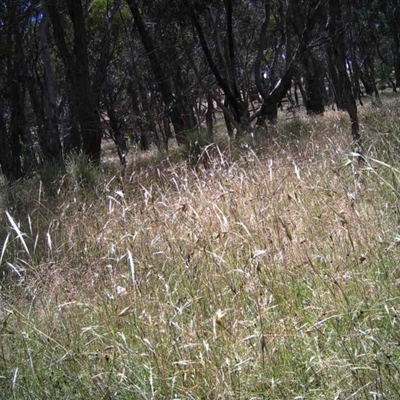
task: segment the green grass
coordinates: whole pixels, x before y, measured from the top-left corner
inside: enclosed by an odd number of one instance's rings
[[[394,96],[377,109],[370,105],[360,110],[366,162],[356,166],[352,161],[348,118],[343,113],[327,112],[323,118],[308,119],[300,115],[251,138],[251,146],[230,153],[212,149],[207,168],[192,169],[186,161],[131,162],[123,176],[110,164],[105,172],[84,171],[84,166],[69,167],[52,192],[38,177],[4,189],[0,206],[4,217],[0,223],[2,279],[0,297],[0,399],[296,399],[398,399],[400,395],[400,334],[398,318],[400,310],[399,203],[400,192],[399,125],[399,99]]]

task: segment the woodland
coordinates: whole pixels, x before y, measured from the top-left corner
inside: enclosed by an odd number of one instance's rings
[[[0,0],[0,399],[121,400],[141,399],[344,400],[396,400],[400,399],[400,105],[400,2],[396,0],[204,0]]]
[[[162,150],[167,150],[169,141],[174,137],[179,145],[193,147],[192,142],[213,143],[215,112],[222,112],[228,136],[239,136],[277,120],[279,106],[291,111],[296,107],[304,107],[309,115],[323,114],[325,109],[331,107],[347,111],[350,117],[349,135],[355,151],[362,149],[357,109],[362,104],[364,96],[372,96],[379,102],[379,88],[389,87],[396,91],[400,84],[400,6],[398,1],[345,0],[275,1],[208,0],[204,1],[76,0],[9,0],[0,2],[0,60],[2,73],[0,79],[0,164],[3,175],[11,183],[47,165],[62,169],[71,156],[83,156],[89,162],[100,163],[103,137],[112,140],[121,163],[125,165],[128,144],[134,142],[144,151],[155,145]]]

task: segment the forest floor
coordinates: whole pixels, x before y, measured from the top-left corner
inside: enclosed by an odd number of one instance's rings
[[[168,159],[154,151],[143,154],[133,153],[123,174],[114,162],[106,161],[101,172],[78,161],[69,164],[64,175],[55,178],[50,171],[1,190],[0,207],[3,217],[0,223],[0,266],[3,272],[0,291],[0,399],[400,399],[400,95],[386,94],[381,105],[369,104],[359,108],[361,132],[364,143],[364,162],[357,163],[351,151],[349,118],[342,112],[328,111],[321,117],[294,116],[240,139],[240,144],[230,144],[221,134],[219,146],[210,146],[206,165],[191,166],[174,150]]]

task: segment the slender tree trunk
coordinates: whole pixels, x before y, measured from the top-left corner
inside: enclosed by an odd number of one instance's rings
[[[213,132],[213,127],[214,109],[214,105],[212,95],[211,93],[207,93],[207,104],[206,119],[206,123],[208,131],[211,135]]]
[[[44,103],[43,84],[42,85],[34,77],[29,76],[24,79],[29,95],[31,106],[36,118],[38,140],[41,151],[41,160],[45,162],[52,162],[48,157],[47,146],[48,142],[48,138],[46,126],[46,120],[44,108],[43,103]]]
[[[209,66],[219,86],[224,93],[228,107],[225,107],[232,111],[233,117],[240,130],[246,130],[250,123],[248,112],[248,108],[246,104],[242,102],[240,94],[236,86],[236,89],[231,87],[228,80],[222,76],[220,70],[215,62],[205,37],[203,29],[194,10],[187,6],[187,12],[191,19],[194,27],[198,35],[199,41]],[[229,30],[229,24],[228,26],[228,32]],[[231,42],[234,39],[230,39]]]
[[[237,73],[235,45],[233,26],[233,7],[232,0],[224,0],[225,7],[226,13],[226,20],[227,28],[226,26],[227,54],[227,68],[229,84],[233,93],[235,97],[239,102],[243,101],[238,87],[237,80]]]
[[[294,66],[291,66],[285,73],[279,83],[269,94],[266,100],[264,100],[257,121],[257,125],[261,126],[265,124],[266,119],[271,122],[275,122],[277,120],[278,112],[278,105],[286,95],[291,86],[293,74],[294,74]]]
[[[107,73],[107,69],[109,65],[109,60],[111,56],[111,37],[113,32],[115,32],[115,25],[113,25],[113,21],[115,16],[119,11],[121,6],[122,0],[114,0],[113,5],[107,12],[105,18],[105,22],[104,31],[102,37],[101,36],[100,53],[99,57],[96,63],[95,72],[93,75],[92,94],[93,93],[94,104],[97,105],[100,103],[100,98],[101,94],[106,78]]]
[[[10,123],[9,130],[10,146],[12,158],[12,176],[14,180],[21,178],[32,165],[28,166],[31,157],[29,155],[30,151],[29,144],[26,140],[26,133],[25,131],[27,127],[25,112],[25,95],[22,86],[19,82],[15,82],[11,84],[10,113]],[[22,158],[24,154],[26,155],[24,164],[22,164]],[[22,147],[24,143],[26,146]]]
[[[267,29],[269,24],[270,16],[270,1],[265,0],[265,7],[264,5],[265,13],[263,24],[262,23],[260,34],[259,43],[257,51],[257,55],[254,64],[254,72],[255,82],[257,89],[261,96],[264,102],[268,99],[268,93],[262,82],[261,71],[261,63],[264,56],[264,52],[266,45],[267,33]]]
[[[351,50],[352,54],[351,63],[351,67],[350,72],[352,84],[353,92],[354,96],[359,100],[360,105],[363,105],[362,98],[363,93],[362,92],[360,84],[361,77],[361,73],[359,65],[353,50]]]
[[[133,74],[128,84],[128,91],[134,113],[136,113],[135,118],[140,119],[138,123],[140,127],[141,133],[140,132],[141,149],[145,151],[148,150],[150,145],[148,135],[149,130],[154,136],[157,147],[160,148],[161,144],[160,138],[157,129],[155,120],[154,109],[152,109],[148,96],[148,91],[141,81],[142,80],[134,59],[132,54],[132,72]],[[136,81],[139,93],[134,89],[133,83],[134,79]],[[140,102],[141,108],[139,105]]]
[[[14,176],[15,170],[14,164],[16,160],[13,157],[9,141],[9,135],[6,124],[4,118],[5,111],[4,109],[4,105],[1,101],[0,106],[0,164],[2,172],[9,182],[22,176],[19,172],[16,176]],[[20,167],[16,171],[21,171]]]
[[[188,127],[178,109],[175,98],[172,92],[172,90],[167,78],[164,73],[152,39],[147,30],[138,6],[135,0],[126,0],[127,3],[130,9],[143,44],[150,62],[150,64],[163,100],[174,128],[178,143],[182,143],[184,141],[185,131],[194,127],[190,125]]]
[[[329,0],[329,23],[328,27],[330,38],[330,45],[328,49],[330,64],[330,68],[336,80],[335,95],[338,107],[346,110],[350,116],[351,124],[351,131],[355,152],[362,152],[361,139],[359,131],[359,123],[356,103],[351,88],[351,83],[347,73],[346,64],[344,29],[342,17],[342,8],[343,0]]]
[[[78,110],[79,108],[77,104],[75,90],[74,92],[72,82],[67,82],[67,86],[69,87],[68,102],[68,109],[67,114],[69,122],[68,125],[68,129],[66,133],[63,137],[63,146],[65,155],[78,155],[82,150],[82,141],[79,124],[79,115]]]
[[[380,98],[378,89],[376,83],[376,79],[375,68],[374,64],[375,60],[368,54],[365,59],[364,65],[365,67],[366,74],[372,88],[372,96],[374,96],[377,101],[380,102]]]
[[[127,147],[125,137],[121,129],[120,123],[116,114],[113,106],[107,102],[106,107],[111,129],[113,133],[112,137],[117,147],[117,152],[122,166],[126,166],[126,161]]]
[[[254,74],[255,72],[255,81],[258,89],[263,99],[263,103],[261,107],[260,111],[257,115],[257,125],[264,125],[266,120],[273,122],[277,120],[278,106],[286,95],[291,86],[295,70],[295,61],[300,60],[305,51],[306,41],[302,35],[304,30],[311,30],[313,25],[312,21],[304,21],[303,19],[299,22],[301,26],[299,35],[299,45],[294,54],[292,54],[291,31],[288,29],[284,38],[286,51],[285,57],[286,61],[286,69],[281,78],[272,90],[268,93],[262,84],[260,67],[266,42],[266,33],[270,17],[270,6],[269,1],[265,0],[265,17],[261,29],[259,46],[255,63]],[[286,18],[286,25],[290,25],[290,21],[294,21],[293,15],[294,13],[293,6],[293,2],[289,0]]]
[[[129,94],[131,101],[132,111],[134,115],[134,129],[138,129],[139,134],[135,136],[139,143],[141,151],[145,151],[149,150],[150,145],[148,135],[149,127],[151,123],[153,116],[148,114],[149,109],[145,105],[147,98],[140,103],[138,99],[140,98],[139,94],[135,89],[131,80],[128,85],[129,89]],[[144,119],[144,114],[146,116]]]
[[[26,93],[24,68],[26,64],[24,39],[30,19],[29,4],[23,6],[18,2],[8,2],[6,9],[6,16],[2,20],[1,30],[2,34],[0,50],[1,63],[4,69],[3,73],[4,77],[5,89],[0,98],[2,116],[0,122],[0,162],[3,171],[10,181],[17,180],[36,167],[36,161],[28,126],[26,115]]]
[[[70,100],[70,113],[74,118],[76,113],[79,121],[81,137],[85,154],[89,160],[95,163],[99,163],[101,154],[101,138],[102,134],[101,129],[100,117],[93,94],[89,67],[86,31],[82,4],[80,0],[66,0],[67,8],[71,19],[73,30],[73,53],[69,52],[66,40],[67,36],[64,28],[64,24],[57,8],[56,0],[46,0],[46,3],[52,23],[54,38],[65,67],[67,79],[69,83],[71,93]],[[72,132],[73,136],[71,138],[72,149],[78,145],[78,141],[75,136],[76,132]]]
[[[392,35],[393,39],[393,49],[395,77],[395,83],[397,88],[400,88],[400,28],[399,24],[400,18],[400,5],[397,1],[393,9],[387,9],[387,17]],[[386,0],[382,3],[387,4]]]
[[[69,14],[72,22],[74,35],[74,45],[75,63],[74,68],[76,85],[74,88],[79,109],[79,115],[84,151],[89,160],[95,163],[99,163],[101,154],[101,140],[102,134],[101,129],[100,116],[96,106],[92,91],[89,67],[87,41],[85,23],[81,0],[66,0]]]
[[[82,140],[79,125],[79,108],[76,87],[77,84],[75,74],[73,54],[69,51],[66,40],[67,35],[64,29],[65,24],[60,15],[57,5],[57,0],[45,0],[45,6],[48,12],[51,22],[54,40],[62,60],[65,69],[67,88],[68,86],[68,109],[69,125],[63,139],[63,145],[65,154],[79,154],[82,149]]]
[[[49,19],[47,7],[44,5],[42,9],[43,16],[39,28],[40,50],[42,58],[44,70],[44,92],[45,118],[46,134],[42,148],[45,157],[47,161],[58,164],[62,163],[62,150],[59,129],[59,124],[56,109],[56,97],[54,87],[54,77],[50,54],[48,46],[48,35]]]
[[[186,129],[190,130],[197,126],[197,119],[194,112],[194,104],[192,100],[187,93],[188,84],[181,76],[181,71],[176,71],[170,74],[172,75],[175,89],[176,106],[183,121]]]
[[[224,104],[223,114],[224,116],[225,124],[227,128],[228,135],[229,137],[233,137],[234,133],[234,127],[231,118],[229,110],[229,104],[225,97]]]
[[[308,114],[323,114],[324,112],[325,89],[324,74],[322,66],[320,62],[312,55],[310,51],[307,51],[305,55],[303,60],[306,71],[305,79],[306,85],[306,92],[305,103],[306,109]]]

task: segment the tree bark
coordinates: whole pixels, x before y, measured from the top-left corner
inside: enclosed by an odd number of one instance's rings
[[[64,29],[65,24],[60,15],[58,8],[57,0],[45,0],[45,6],[48,11],[52,27],[54,40],[65,69],[66,81],[68,89],[68,102],[69,125],[67,133],[63,136],[63,145],[65,154],[79,154],[82,149],[82,139],[79,124],[79,108],[77,96],[76,81],[73,54],[69,51],[66,40],[67,35]]]
[[[205,37],[203,29],[193,9],[187,4],[186,9],[199,38],[200,44],[209,66],[219,86],[224,93],[226,101],[228,105],[227,109],[231,110],[235,121],[240,130],[246,130],[250,123],[247,106],[242,102],[240,94],[237,88],[231,86],[228,80],[222,76],[220,71],[215,62]],[[234,72],[231,71],[228,75],[234,76]],[[228,33],[231,26],[228,22]],[[232,39],[228,39],[231,43],[229,46],[232,46]],[[230,10],[228,4],[228,12]]]
[[[79,117],[83,142],[83,148],[88,159],[96,164],[100,162],[101,152],[101,140],[102,134],[101,129],[100,116],[96,106],[92,91],[91,80],[89,69],[88,52],[85,22],[81,0],[66,0],[69,14],[72,22],[74,35],[74,46],[75,62],[74,69],[76,86],[75,86]]]
[[[399,25],[400,17],[400,5],[398,1],[392,2],[392,4],[386,0],[381,0],[381,4],[387,20],[392,37],[393,41],[393,57],[394,61],[393,65],[395,73],[395,82],[396,88],[400,88],[400,29]],[[393,5],[393,8],[390,6]]]
[[[49,162],[57,164],[62,164],[62,149],[59,130],[59,123],[56,110],[56,97],[54,87],[54,77],[50,54],[48,46],[48,34],[49,20],[48,11],[45,3],[42,8],[42,14],[43,16],[39,26],[40,51],[42,57],[44,72],[44,90],[45,118],[46,134],[43,140],[42,149],[45,159]]]
[[[292,47],[290,34],[288,31],[285,40],[285,44],[286,52],[285,56],[286,62],[286,67],[282,77],[271,91],[267,91],[262,83],[260,66],[264,53],[266,42],[266,38],[267,30],[270,18],[270,2],[265,0],[264,6],[265,10],[265,14],[264,21],[261,28],[259,45],[254,70],[256,86],[262,97],[263,101],[260,112],[252,117],[257,116],[257,120],[256,124],[260,126],[264,125],[266,120],[273,122],[277,121],[278,111],[278,106],[290,88],[295,69],[295,59],[298,58],[303,49],[299,47],[295,54],[292,56]],[[286,17],[286,24],[289,19],[291,11],[291,3],[290,1]]]
[[[101,128],[100,117],[93,94],[89,67],[86,31],[85,22],[81,0],[66,0],[67,8],[71,19],[73,30],[73,54],[69,51],[66,40],[67,36],[63,27],[64,25],[57,7],[56,0],[46,0],[46,3],[52,23],[54,38],[64,64],[65,69],[71,92],[71,106],[71,114],[77,112],[78,116],[83,147],[84,152],[90,162],[100,163],[101,151],[101,139],[102,135]],[[78,138],[72,137],[74,146],[78,145]]]
[[[147,30],[141,14],[135,0],[126,0],[127,3],[130,9],[143,44],[148,56],[152,70],[157,82],[158,87],[172,123],[178,143],[182,144],[184,141],[185,131],[195,128],[191,125],[188,126],[183,118],[178,109],[177,104],[167,77],[165,76],[152,39]]]
[[[214,108],[214,105],[212,96],[210,92],[208,92],[207,95],[207,102],[206,119],[206,123],[207,129],[210,135],[212,135],[213,131]]]
[[[24,51],[24,39],[30,19],[32,5],[23,5],[19,2],[10,2],[6,8],[6,14],[2,21],[2,42],[0,48],[0,58],[4,73],[2,77],[4,81],[0,101],[2,115],[0,122],[0,161],[2,170],[9,181],[14,181],[22,177],[35,166],[35,162],[30,137],[28,133],[28,126],[26,116],[26,89],[24,83],[24,69],[26,62]]]
[[[21,172],[21,168],[15,168],[14,163],[19,160],[14,160],[12,153],[9,140],[9,136],[6,123],[4,119],[4,106],[1,102],[0,107],[0,164],[2,172],[8,181],[12,181],[22,176]],[[17,172],[17,174],[14,173]]]
[[[321,63],[310,51],[306,51],[304,58],[304,65],[306,70],[305,81],[305,92],[306,96],[304,100],[306,108],[308,114],[323,114],[325,110],[324,104],[325,98],[325,91],[324,72]]]
[[[329,0],[329,22],[328,29],[330,40],[330,44],[328,49],[330,64],[330,69],[336,79],[335,95],[337,102],[337,106],[347,111],[350,117],[351,123],[351,131],[353,142],[354,150],[361,153],[362,149],[361,137],[359,131],[359,123],[356,103],[351,88],[351,84],[346,67],[346,55],[345,48],[344,27],[342,17],[342,8],[343,0]]]

